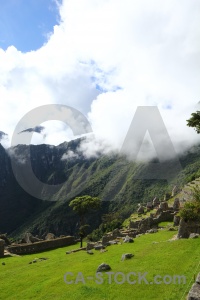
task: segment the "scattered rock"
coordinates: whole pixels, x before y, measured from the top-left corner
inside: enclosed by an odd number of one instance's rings
[[[160,203],[159,199],[156,197],[153,199],[153,207],[157,207]]]
[[[167,230],[170,231],[176,231],[176,228],[172,227],[171,227]]]
[[[102,272],[111,270],[111,268],[108,264],[104,263],[101,263],[103,264],[99,265],[96,272]]]
[[[159,208],[163,211],[167,211],[168,209],[168,203],[165,201],[164,201],[160,203]]]
[[[134,241],[132,238],[127,235],[124,239],[123,238],[124,243],[133,243]]]
[[[87,250],[87,254],[93,255],[95,253],[91,251],[92,250]]]
[[[107,249],[102,249],[101,248],[100,253],[104,253],[108,251]]]
[[[153,228],[151,229],[146,231],[146,233],[157,233],[158,231],[158,229],[157,228]]]
[[[100,250],[106,248],[101,244],[94,246],[95,251],[96,250]]]
[[[192,286],[192,287],[189,292],[187,300],[200,300],[200,272],[197,277],[196,281]]]
[[[49,233],[45,236],[45,240],[54,240],[56,238],[54,234],[53,233]]]
[[[191,233],[189,237],[189,238],[194,239],[199,237],[200,235],[196,233]]]
[[[125,253],[127,254],[122,254],[122,256],[121,260],[123,261],[127,259],[131,259],[134,255],[131,253]]]
[[[93,242],[88,242],[86,248],[87,251],[90,250],[94,249],[94,246],[97,244]]]
[[[35,263],[49,259],[47,258],[35,258],[33,261],[29,262],[29,264]]]
[[[173,205],[173,209],[174,211],[178,211],[180,208],[180,203],[179,198],[175,198]]]
[[[180,220],[180,216],[175,215],[173,220],[174,226],[179,226]]]
[[[144,212],[144,207],[141,205],[140,205],[137,211],[138,214],[143,214]]]

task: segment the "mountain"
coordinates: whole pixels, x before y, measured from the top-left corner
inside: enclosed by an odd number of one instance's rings
[[[6,132],[0,131],[0,132],[0,141],[8,135],[5,133]]]
[[[77,151],[82,139],[78,139],[70,142],[63,143],[58,146],[46,145],[18,145],[6,150],[0,144],[0,232],[6,232],[11,236],[18,237],[26,231],[30,231],[34,234],[41,236],[48,232],[52,232],[57,235],[64,234],[74,234],[78,227],[78,217],[69,207],[69,201],[77,196],[88,194],[92,196],[99,196],[102,201],[102,206],[99,211],[88,216],[86,221],[91,225],[90,231],[98,227],[102,221],[102,215],[114,212],[118,212],[122,220],[127,218],[137,206],[138,203],[145,203],[156,196],[162,199],[166,193],[171,193],[173,186],[176,185],[181,188],[186,183],[200,176],[200,146],[193,147],[183,155],[179,157],[182,168],[177,174],[168,181],[163,179],[138,179],[138,175],[151,173],[151,165],[148,163],[139,163],[127,161],[125,157],[116,154],[108,155],[101,155],[97,158],[94,157],[87,159]],[[11,156],[18,168],[19,172],[27,165],[30,156],[32,168],[37,178],[44,183],[53,185],[63,183],[62,187],[56,195],[51,195],[47,201],[38,199],[26,192],[18,183],[13,173],[11,163]],[[173,167],[174,161],[168,161],[167,165],[169,172]]]

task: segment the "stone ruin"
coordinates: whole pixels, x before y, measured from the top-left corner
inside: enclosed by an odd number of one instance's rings
[[[192,233],[200,234],[200,222],[191,221],[187,221],[187,223],[184,219],[180,219],[180,223],[179,225],[177,237],[178,239],[183,238],[189,238]]]

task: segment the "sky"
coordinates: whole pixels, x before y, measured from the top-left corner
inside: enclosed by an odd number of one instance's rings
[[[169,0],[165,1],[155,0],[65,0],[61,1],[47,0],[12,0],[6,1],[0,0],[1,7],[0,14],[0,130],[8,133],[9,137],[2,142],[5,147],[9,147],[11,143],[11,138],[17,124],[26,113],[42,105],[53,104],[70,106],[78,110],[87,117],[92,127],[95,139],[90,135],[80,148],[87,156],[94,155],[100,150],[106,153],[112,150],[120,150],[125,138],[137,108],[141,106],[154,106],[158,108],[171,140],[177,153],[181,153],[190,146],[199,142],[200,138],[193,129],[186,126],[186,120],[190,117],[191,113],[197,110],[200,97],[200,0]],[[48,121],[38,125],[46,126],[43,134],[34,133],[31,143],[46,143],[55,145],[76,138],[70,128],[65,124],[59,121]],[[148,133],[145,138],[148,145],[152,141]],[[30,128],[29,124],[24,124],[23,130]],[[141,116],[141,125],[146,121]]]

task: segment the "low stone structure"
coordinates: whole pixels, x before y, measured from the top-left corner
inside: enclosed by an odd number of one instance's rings
[[[180,207],[180,203],[179,198],[175,198],[173,205],[173,210],[175,211],[179,211]]]
[[[193,283],[192,287],[189,292],[187,300],[200,300],[200,273],[199,273],[194,284]]]
[[[141,205],[140,205],[137,211],[138,214],[143,214],[145,210],[145,208]]]
[[[178,230],[177,238],[189,238],[189,237],[191,233],[195,233],[200,234],[200,222],[189,221],[187,222],[183,219],[181,219],[180,222]]]
[[[171,196],[174,197],[179,191],[178,187],[176,186],[174,186],[174,188],[172,190]]]
[[[159,199],[156,197],[153,199],[153,206],[154,208],[157,207],[160,203]]]
[[[4,255],[4,240],[2,239],[0,239],[0,257],[3,257]]]
[[[168,203],[165,201],[164,201],[160,203],[159,208],[163,211],[167,211],[168,209]]]
[[[67,236],[63,238],[59,238],[52,240],[41,241],[33,243],[25,244],[14,245],[8,246],[8,250],[10,253],[19,254],[29,254],[41,252],[46,250],[55,249],[61,247],[72,245],[76,243],[76,242],[73,236]]]

